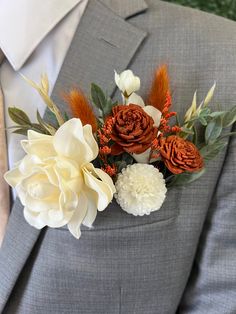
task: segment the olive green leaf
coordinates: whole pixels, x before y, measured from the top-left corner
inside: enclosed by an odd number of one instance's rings
[[[110,114],[112,109],[117,103],[113,103],[111,99],[105,95],[101,88],[97,85],[93,83],[91,85],[91,97],[93,102],[95,106],[101,110],[103,117],[104,117]]]
[[[56,131],[56,129],[51,125],[45,122],[40,115],[39,111],[37,109],[37,119],[39,123],[43,128],[46,132],[48,134],[54,135]]]
[[[10,127],[11,128],[16,129],[12,132],[18,134],[27,135],[28,130],[32,130],[43,134],[54,134],[56,130],[55,128],[51,126],[44,122],[37,110],[37,118],[39,123],[32,123],[26,113],[22,110],[18,108],[14,107],[9,107],[8,111],[10,118],[18,125]]]
[[[21,128],[17,129],[11,133],[20,134],[26,136],[27,136],[27,134],[28,130],[24,128]]]
[[[101,109],[103,111],[104,106],[106,105],[106,97],[101,88],[97,85],[93,83],[91,85],[91,95],[93,103],[95,104],[97,108]]]
[[[13,128],[17,129],[12,132],[16,134],[21,134],[26,136],[28,131],[28,130],[32,130],[39,133],[46,134],[50,134],[39,124],[33,123],[30,125],[23,125],[10,127],[11,129]]]
[[[14,107],[10,107],[9,106],[8,111],[10,117],[16,124],[21,125],[31,125],[31,122],[29,118],[26,113],[22,110],[18,108]]]

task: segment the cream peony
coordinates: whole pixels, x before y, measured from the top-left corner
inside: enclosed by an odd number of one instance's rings
[[[134,92],[140,89],[140,80],[138,76],[135,76],[131,70],[126,70],[119,74],[115,71],[115,82],[118,87],[126,98],[128,97]]]
[[[117,201],[120,205],[122,209],[128,213],[138,216],[148,215],[152,212],[158,210],[162,205],[165,199],[167,190],[165,185],[165,181],[161,172],[156,168],[152,165],[144,164],[138,164],[138,163],[129,166],[123,169],[119,175],[116,184],[115,184],[117,193],[116,191],[115,197]]]
[[[82,126],[80,119],[73,118],[61,126],[57,131],[54,136],[45,135],[32,131],[28,131],[28,139],[21,142],[22,146],[27,155],[18,163],[16,167],[5,174],[5,179],[11,186],[15,188],[24,207],[24,214],[25,218],[29,224],[39,229],[45,226],[56,228],[67,224],[70,231],[77,239],[81,236],[80,228],[81,224],[91,227],[97,215],[97,210],[101,211],[105,209],[113,197],[115,190],[112,180],[105,172],[100,169],[94,167],[91,161],[97,157],[98,153],[98,146],[93,136],[91,126],[89,125]]]

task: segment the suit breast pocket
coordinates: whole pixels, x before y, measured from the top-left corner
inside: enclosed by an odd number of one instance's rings
[[[156,223],[160,225],[165,225],[172,222],[178,217],[182,195],[182,187],[175,187],[168,190],[166,196],[164,203],[160,209],[150,213],[149,215],[140,216],[136,216],[127,213],[119,206],[114,199],[105,210],[101,212],[98,212],[92,228],[87,227],[82,225],[81,228],[82,231],[95,232],[93,231],[112,229],[128,228],[148,224]],[[64,229],[68,230],[66,225],[58,229]]]

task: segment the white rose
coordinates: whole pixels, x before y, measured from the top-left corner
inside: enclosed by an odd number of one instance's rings
[[[73,119],[68,121],[59,128],[54,136],[45,135],[32,131],[28,131],[28,139],[21,142],[22,146],[27,155],[19,162],[15,168],[7,172],[4,177],[9,184],[15,188],[24,207],[24,215],[29,224],[39,229],[45,226],[54,227],[60,227],[67,224],[70,231],[76,238],[80,238],[80,227],[81,223],[90,227],[95,219],[97,214],[97,210],[101,211],[105,209],[113,197],[115,190],[113,183],[110,177],[103,171],[94,167],[91,162],[97,157],[98,151],[98,146],[93,136],[91,126],[89,125],[82,126],[80,119]]]
[[[134,92],[140,89],[140,81],[139,77],[135,76],[131,70],[126,70],[119,74],[115,71],[115,82],[118,87],[126,98],[128,97]]]
[[[165,181],[161,172],[156,168],[152,165],[145,164],[141,164],[137,163],[126,167],[122,171],[118,176],[116,184],[115,184],[117,193],[115,195],[116,200],[123,210],[127,212],[136,216],[148,215],[152,212],[158,210],[162,205],[165,199],[167,190],[165,185]]]

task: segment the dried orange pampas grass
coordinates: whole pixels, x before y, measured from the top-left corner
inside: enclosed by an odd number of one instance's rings
[[[170,93],[170,86],[169,79],[168,70],[166,65],[162,65],[156,70],[153,82],[148,98],[148,103],[156,108],[161,111],[163,110],[166,100],[167,94]]]
[[[93,132],[96,132],[97,128],[97,120],[92,108],[91,107],[87,99],[83,93],[79,90],[75,88],[68,93],[63,95],[64,100],[68,103],[72,112],[73,116],[80,119],[83,125],[90,124],[92,127]]]

